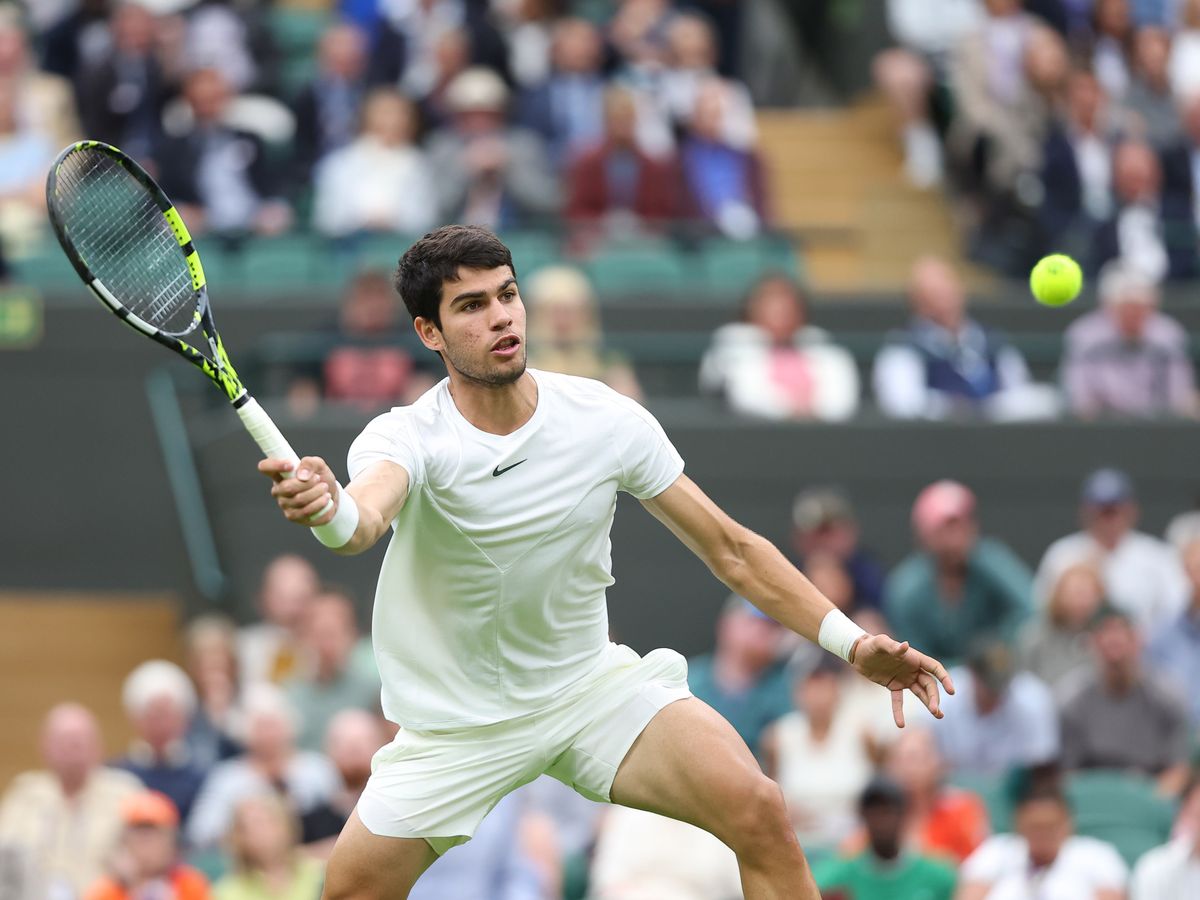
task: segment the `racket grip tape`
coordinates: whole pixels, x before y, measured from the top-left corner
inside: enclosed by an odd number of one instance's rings
[[[247,430],[259,447],[265,458],[272,459],[283,459],[298,465],[299,457],[282,433],[256,399],[251,397],[236,410]],[[316,518],[326,513],[334,504],[332,496],[325,507],[312,518]],[[340,483],[337,490],[341,492]]]

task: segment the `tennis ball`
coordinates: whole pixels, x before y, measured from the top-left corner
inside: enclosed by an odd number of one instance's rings
[[[1083,278],[1081,268],[1071,257],[1060,254],[1053,254],[1043,258],[1036,264],[1031,273],[1030,280],[1031,291],[1038,302],[1044,305],[1054,307],[1066,305],[1076,298],[1081,291]]]

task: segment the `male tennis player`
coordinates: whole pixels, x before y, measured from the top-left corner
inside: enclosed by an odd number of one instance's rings
[[[383,684],[383,712],[402,729],[375,757],[372,776],[329,861],[325,893],[328,899],[404,898],[419,875],[445,850],[467,840],[500,797],[546,772],[588,797],[648,810],[706,828],[737,853],[746,898],[819,898],[779,794],[730,724],[687,691],[685,660],[673,650],[658,649],[644,656],[609,642],[605,589],[611,584],[610,533],[618,490],[634,495],[730,587],[786,626],[850,661],[861,674],[892,690],[895,719],[902,726],[902,690],[909,689],[940,717],[938,683],[954,689],[941,663],[883,635],[867,635],[831,605],[769,542],[728,518],[683,472],[683,461],[653,416],[598,381],[526,369],[525,316],[509,251],[495,235],[479,227],[448,226],[422,237],[400,259],[395,283],[424,345],[442,356],[449,376],[409,407],[394,409],[371,421],[349,450],[350,483],[343,491],[322,459],[263,460],[258,468],[276,481],[271,491],[288,520],[308,526],[333,497],[336,505],[316,518],[316,537],[340,554],[362,553],[393,528],[374,602],[373,641]]]

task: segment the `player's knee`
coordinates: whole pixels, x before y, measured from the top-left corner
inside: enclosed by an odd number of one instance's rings
[[[739,856],[749,853],[778,851],[780,841],[792,841],[794,837],[781,791],[776,783],[764,775],[759,774],[750,777],[738,792],[738,796],[732,806],[728,833],[723,838]]]

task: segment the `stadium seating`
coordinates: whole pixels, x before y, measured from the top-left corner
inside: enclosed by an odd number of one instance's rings
[[[1174,802],[1159,795],[1152,779],[1129,773],[1100,770],[1085,770],[1071,774],[1067,782],[1067,792],[1073,808],[1078,833],[1111,842],[1131,866],[1142,853],[1168,840],[1174,813]]]

